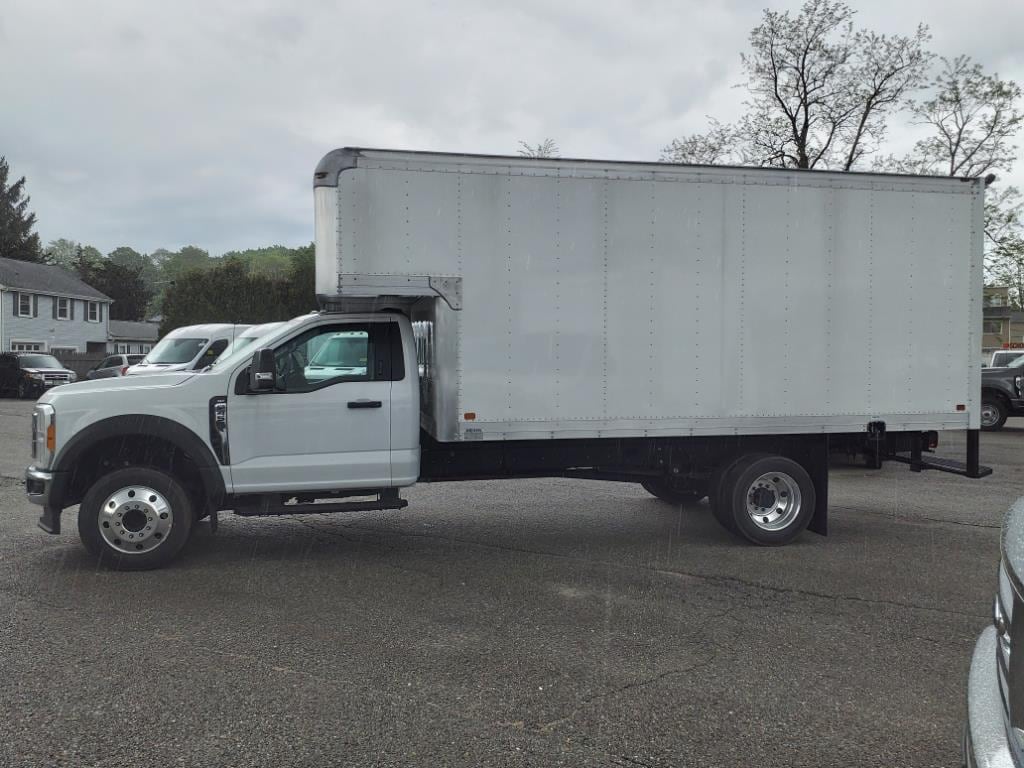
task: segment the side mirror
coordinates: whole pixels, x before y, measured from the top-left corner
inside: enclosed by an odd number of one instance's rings
[[[249,371],[249,389],[253,392],[274,390],[276,386],[276,366],[273,348],[260,348],[254,355]]]

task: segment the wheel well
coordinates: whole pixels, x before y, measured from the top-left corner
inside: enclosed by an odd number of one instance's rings
[[[106,437],[89,446],[75,466],[71,479],[68,495],[63,505],[68,506],[79,503],[89,488],[97,479],[118,469],[130,466],[144,466],[165,472],[181,482],[191,497],[198,515],[203,515],[207,508],[205,488],[203,478],[195,461],[187,452],[170,440],[152,435],[128,434]]]
[[[1005,393],[997,389],[991,388],[982,388],[982,401],[987,397],[993,400],[1000,400],[1008,409],[1010,405],[1010,399]]]

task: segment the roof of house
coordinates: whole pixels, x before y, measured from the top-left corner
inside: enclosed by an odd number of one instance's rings
[[[159,326],[154,323],[138,321],[109,320],[108,333],[111,340],[123,340],[156,341],[159,336]]]
[[[92,299],[111,302],[112,299],[84,282],[75,275],[60,267],[5,258],[0,258],[0,286],[13,289],[48,294]]]

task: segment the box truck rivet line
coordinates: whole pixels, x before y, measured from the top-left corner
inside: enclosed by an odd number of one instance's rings
[[[313,173],[317,311],[285,322],[246,349],[230,350],[212,367],[153,376],[98,380],[54,388],[36,403],[26,490],[43,509],[40,527],[57,534],[63,510],[77,504],[79,536],[91,553],[116,568],[143,569],[166,565],[185,546],[194,521],[226,512],[247,516],[399,509],[407,504],[399,492],[415,483],[560,476],[637,483],[665,503],[680,505],[706,497],[717,520],[740,539],[759,545],[785,545],[806,530],[826,534],[829,456],[845,452],[876,468],[889,461],[977,478],[990,472],[979,462],[981,286],[984,181],[934,177],[488,156],[345,148],[327,154]],[[967,461],[962,463],[933,456],[940,432],[967,429]],[[904,290],[910,274],[916,296],[940,297],[944,322],[924,323]],[[159,507],[168,518],[150,529],[148,515]],[[140,488],[160,501],[136,503]]]

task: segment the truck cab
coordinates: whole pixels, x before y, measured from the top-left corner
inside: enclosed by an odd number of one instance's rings
[[[292,498],[377,496],[376,507],[383,507],[381,499],[398,499],[395,489],[415,483],[419,473],[419,394],[412,328],[407,317],[385,313],[344,315],[325,313],[297,317],[260,341],[259,350],[241,349],[205,371],[180,371],[156,377],[125,377],[112,381],[86,382],[45,393],[33,413],[33,464],[26,473],[29,499],[44,506],[42,528],[59,532],[61,510],[80,503],[79,534],[92,553],[127,568],[150,568],[164,563],[181,548],[194,521],[224,508],[255,512],[282,501],[276,494]]]

